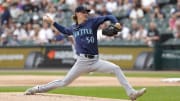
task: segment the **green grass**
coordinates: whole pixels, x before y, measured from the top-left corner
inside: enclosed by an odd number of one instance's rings
[[[180,79],[180,72],[176,72],[160,71],[124,71],[125,75],[128,77],[155,77],[153,78],[162,77],[169,78],[174,77],[178,78],[179,77]],[[20,70],[16,71],[18,70],[12,71],[13,70],[9,71],[0,71],[0,75],[46,75],[50,76],[59,75],[64,75],[68,72],[66,71],[56,70],[52,71],[44,70],[46,71],[42,70]],[[87,74],[84,76],[113,76],[112,74],[98,73],[95,73],[91,74]]]
[[[123,99],[128,99],[128,98],[125,93],[124,89],[121,87],[64,87],[66,88],[56,89],[51,91],[48,93],[65,94],[71,95],[88,96],[99,97],[106,98]],[[147,87],[147,93],[143,96],[136,101],[180,101],[180,86],[176,86],[170,87],[172,86],[167,86],[165,87]],[[23,92],[29,87],[0,87],[0,92]],[[139,86],[138,88],[135,89],[139,89]]]
[[[0,87],[0,92],[22,92],[26,90],[26,89],[30,87],[25,87],[19,86],[17,87]]]
[[[20,70],[16,71],[18,70],[12,71],[13,70],[9,71],[8,70],[6,71],[0,71],[0,75],[47,75],[48,76],[53,75],[51,76],[56,75],[64,75],[67,73],[65,72],[60,70],[58,71],[59,70],[55,71],[50,71],[36,70]]]

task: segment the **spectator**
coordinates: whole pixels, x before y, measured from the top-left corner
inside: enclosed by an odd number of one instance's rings
[[[151,22],[149,25],[149,29],[146,37],[145,36],[145,40],[144,40],[147,45],[151,47],[152,47],[158,42],[159,42],[160,39],[159,32],[157,29],[155,22]]]
[[[51,43],[54,44],[59,45],[63,45],[65,42],[64,38],[65,40],[65,38],[63,34],[58,31],[58,30],[54,28],[54,36]]]
[[[13,33],[13,34],[16,40],[16,37],[18,41],[24,41],[28,39],[28,35],[26,31],[23,27],[22,24],[18,23],[16,24],[16,28],[14,32]]]
[[[2,33],[4,34],[1,34],[0,41],[0,46],[7,46],[8,42],[8,41],[6,33]]]
[[[131,28],[130,33],[131,38],[130,36],[131,40],[133,40],[133,36],[135,36],[138,31],[139,27],[139,22],[138,24],[137,20],[133,20],[131,26],[132,24]]]
[[[17,8],[21,9],[23,12],[23,5],[26,3],[24,3],[20,0],[15,1],[17,2]]]
[[[62,9],[58,7],[58,8],[56,12],[57,12],[56,18],[55,18],[57,22],[63,23],[64,21],[62,20],[65,20],[64,15],[64,13]]]
[[[156,0],[141,0],[141,6],[143,10],[147,13],[150,12],[150,11],[153,7],[157,5],[156,2]]]
[[[9,10],[9,14],[8,15],[8,11],[3,15],[7,16],[2,18],[4,19],[1,19],[1,23],[6,23],[5,28],[1,29],[0,34],[4,33],[3,32],[3,29],[10,29],[11,35],[10,36],[14,35],[14,39],[18,38],[17,39],[19,42],[21,39],[20,40],[21,37],[17,34],[18,33],[14,34],[11,33],[15,33],[11,31],[16,31],[18,28],[15,29],[15,28],[12,21],[16,21],[19,23],[26,23],[28,22],[42,24],[41,19],[42,14],[47,13],[48,13],[54,17],[55,16],[56,21],[59,20],[57,21],[61,23],[65,26],[68,26],[72,24],[72,20],[69,20],[72,14],[72,9],[77,6],[74,5],[79,4],[83,4],[83,6],[85,2],[87,2],[87,6],[94,10],[92,10],[93,15],[94,17],[94,13],[98,10],[98,14],[101,15],[108,15],[121,10],[125,10],[129,15],[131,8],[132,10],[132,5],[136,5],[137,8],[141,9],[141,7],[140,3],[141,4],[140,0],[53,0],[55,1],[49,0],[18,0],[14,1],[10,0],[12,4],[6,6],[7,2],[5,0],[1,3],[6,7],[0,7],[0,12],[6,12],[3,10]],[[48,39],[48,42],[45,37],[46,42],[41,42],[43,41],[41,39],[43,35],[35,34],[33,34],[36,29],[37,31],[35,32],[41,33],[37,30],[39,30],[42,28],[37,28],[37,29],[31,26],[27,32],[25,31],[23,35],[26,36],[27,33],[27,37],[22,39],[23,40],[28,40],[29,38],[29,34],[31,39],[32,38],[37,44],[41,43],[49,43],[49,41],[53,39],[52,38]],[[123,31],[119,35],[123,38],[121,39],[129,40],[133,39],[132,35],[131,34],[135,32],[137,33],[135,34],[139,33],[134,30],[137,28],[132,28],[134,29],[130,31],[130,29],[124,26]],[[141,10],[140,13],[140,17],[135,14],[131,14],[136,16],[131,18],[134,19],[142,18],[144,14]],[[177,18],[168,21],[171,22],[173,31],[175,28],[175,21]],[[99,35],[102,37],[102,40],[107,40],[114,39],[114,37],[107,38],[106,36]],[[174,9],[174,12],[178,12],[179,10],[178,5],[177,3],[177,8]],[[151,1],[146,0],[142,0],[144,2],[148,2],[157,1],[155,0],[149,0]],[[154,17],[159,17],[159,14],[153,14]],[[152,4],[151,8],[155,5],[157,4],[153,3]],[[22,25],[21,24],[20,28],[24,29]],[[101,27],[99,31],[101,34]],[[56,6],[58,11],[55,10]],[[117,18],[119,14],[120,13],[117,13]],[[107,25],[103,24],[102,27]],[[122,33],[126,33],[127,34],[122,34]],[[41,40],[39,41],[35,41],[36,40]],[[75,4],[72,2],[76,2]],[[134,9],[135,8],[133,8],[132,13]],[[157,11],[159,10],[155,10],[155,12]],[[135,11],[136,13],[139,11]],[[175,13],[172,14],[174,14],[175,17]],[[9,37],[9,35],[6,36]],[[8,9],[3,9],[6,8]],[[11,18],[12,15],[12,20]],[[1,27],[4,25],[0,26]]]
[[[4,8],[2,4],[0,2],[0,15],[4,12]]]
[[[180,19],[180,2],[178,2],[176,8],[172,8],[170,14],[171,12],[171,16],[169,20],[169,28],[172,32],[173,31],[177,28],[175,28],[176,24],[175,26],[176,20]]]
[[[73,10],[77,7],[77,0],[66,0],[66,4],[69,5],[70,9]]]
[[[178,19],[177,21],[176,19],[175,26],[175,27],[173,31],[173,35],[175,39],[179,39],[180,37],[180,19]]]
[[[46,23],[44,22],[41,29],[40,30],[38,36],[39,40],[41,44],[47,44],[51,42],[54,36],[54,34],[51,28],[50,29],[48,23]]]
[[[2,29],[1,30],[2,32],[0,33],[4,33],[5,31],[5,34],[7,30],[9,34],[10,33],[14,32],[14,31],[16,27],[17,26],[13,23],[15,22],[12,22],[11,18],[8,23],[6,23],[1,26],[0,26]]]
[[[98,14],[102,16],[107,15],[111,15],[112,13],[107,10],[105,5],[103,5],[101,9],[99,9],[101,10],[97,12]]]
[[[175,29],[175,25],[176,19],[175,15],[172,14],[169,20],[169,30],[173,31]]]
[[[0,36],[3,32],[3,29],[1,25],[0,28]]]
[[[78,4],[78,5],[82,5],[85,1],[86,0],[77,0]]]
[[[157,31],[157,27],[155,23],[156,22],[150,22],[148,32],[146,37],[145,38],[145,42],[149,47],[153,47],[153,68],[155,68],[157,70],[161,70],[162,66],[161,65],[162,60],[161,62],[162,58],[162,48],[160,42],[160,37],[158,29]]]
[[[122,27],[122,31],[117,34],[119,35],[115,36],[115,37],[119,39],[127,40],[131,40],[132,37],[130,33],[130,29],[128,27],[124,26],[125,25],[121,23]]]
[[[52,7],[48,8],[47,14],[49,14],[47,15],[53,18],[55,18],[57,14],[56,13],[56,8]]]
[[[136,19],[143,18],[144,17],[144,13],[142,9],[137,5],[133,4],[133,7],[131,11],[130,12],[129,18],[136,20]]]
[[[6,46],[15,46],[20,45],[20,41],[16,39],[18,38],[16,36],[15,38],[12,34],[12,31],[9,29],[5,29],[3,34],[1,36],[1,45]]]
[[[17,19],[21,14],[22,16],[23,11],[19,8],[18,9],[18,5],[16,1],[15,3],[12,4],[10,8],[10,13],[13,19]]]
[[[117,9],[117,2],[114,0],[107,0],[106,5],[107,12],[108,11],[112,13],[116,11]]]
[[[165,14],[162,12],[161,11],[159,7],[160,6],[156,6],[154,7],[154,11],[151,15],[151,18],[154,19],[164,19],[165,18]]]
[[[134,40],[138,40],[143,41],[144,39],[147,35],[147,31],[142,24],[139,24],[138,29],[138,31],[134,34],[133,38]]]
[[[45,12],[47,8],[47,4],[48,6],[49,4],[48,0],[41,0],[40,3],[40,8],[42,12]]]
[[[59,8],[64,11],[67,12],[65,11],[70,11],[70,7],[68,6],[71,6],[66,3],[66,0],[61,0],[60,5],[60,7]]]
[[[127,13],[128,14],[132,8],[132,3],[129,2],[129,0],[118,0],[118,9],[117,7],[118,12],[122,11],[126,11]]]
[[[180,2],[178,2],[176,8],[171,9],[171,13],[176,17],[177,18],[175,19],[180,18]]]
[[[64,26],[70,26],[72,24],[72,20],[68,20],[71,19],[72,15],[72,11],[70,10],[69,5],[67,5],[65,0],[62,0],[61,4],[62,5],[58,7],[58,9],[60,12],[61,13],[57,15],[62,17],[58,18],[58,19],[62,21],[62,22],[59,23],[63,23]]]
[[[23,11],[28,12],[26,13],[30,13],[33,12],[34,8],[31,2],[31,0],[26,0],[24,5],[23,6]]]
[[[40,45],[41,43],[41,39],[39,37],[39,33],[40,29],[41,29],[39,24],[34,24],[33,26],[33,30],[30,34],[29,36],[31,41],[32,41],[32,43],[36,45]]]
[[[9,6],[7,3],[3,3],[4,11],[1,16],[1,24],[5,24],[8,23],[11,17],[9,9],[8,5]]]
[[[31,1],[33,8],[33,12],[39,12],[40,10],[40,4],[39,6],[40,1],[36,0],[32,1],[32,0]]]
[[[25,29],[28,36],[28,37],[34,33],[33,24],[31,23],[26,23],[25,25]]]
[[[103,0],[96,0],[95,7],[96,12],[97,11],[101,11],[101,9],[104,8],[102,7],[106,5],[104,4]]]
[[[96,6],[91,6],[89,14],[90,17],[93,17],[98,16],[97,11],[95,7]]]

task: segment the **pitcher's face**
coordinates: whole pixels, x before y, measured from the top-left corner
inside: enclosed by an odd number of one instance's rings
[[[83,11],[81,12],[77,12],[76,14],[77,18],[83,21],[87,20],[88,16],[88,12],[87,11]]]

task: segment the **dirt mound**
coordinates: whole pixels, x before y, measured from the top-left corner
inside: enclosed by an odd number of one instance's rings
[[[112,99],[98,98],[94,97],[90,97],[76,96],[69,95],[53,94],[43,94],[29,95],[25,95],[22,93],[0,93],[0,100],[3,101],[128,101],[128,100]]]

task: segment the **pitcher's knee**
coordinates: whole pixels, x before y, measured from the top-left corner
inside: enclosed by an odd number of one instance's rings
[[[63,87],[69,85],[71,83],[65,80],[62,80],[61,83],[62,88]]]
[[[118,66],[114,66],[113,70],[114,74],[115,72],[120,70],[120,67]]]

